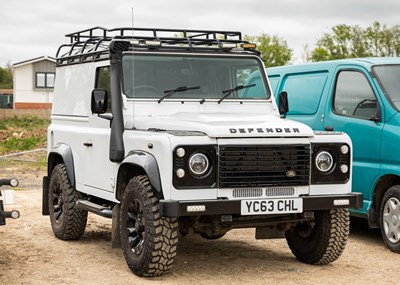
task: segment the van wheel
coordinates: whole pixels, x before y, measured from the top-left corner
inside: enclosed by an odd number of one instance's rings
[[[49,212],[52,229],[56,237],[63,240],[77,240],[81,238],[84,233],[86,227],[88,212],[77,208],[76,206],[76,202],[82,195],[72,187],[69,182],[64,164],[58,164],[53,170],[50,178],[49,187]]]
[[[327,264],[337,260],[344,250],[349,235],[350,221],[348,209],[330,209],[332,210],[316,211],[315,214],[315,220],[312,222],[305,222],[297,225],[292,229],[285,232],[287,242],[292,252],[299,261],[310,264]]]
[[[395,185],[390,188],[385,194],[383,200],[381,204],[380,215],[380,219],[381,233],[385,246],[391,250],[391,251],[399,253],[400,251],[400,185]]]
[[[160,217],[158,199],[154,196],[151,185],[147,176],[138,176],[131,179],[127,185],[121,201],[120,216],[120,231],[122,248],[128,266],[136,275],[150,277],[162,275],[171,269],[177,251],[178,235],[178,223],[176,218],[172,218]]]

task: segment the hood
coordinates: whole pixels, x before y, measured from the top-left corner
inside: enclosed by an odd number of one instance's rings
[[[202,132],[213,138],[232,137],[310,137],[314,136],[313,130],[309,127],[303,124],[291,120],[283,119],[273,115],[256,115],[246,114],[246,115],[234,113],[230,114],[211,113],[201,114],[186,113],[182,112],[166,116],[155,116],[138,118],[135,122],[136,129],[158,129],[184,131],[197,131]]]

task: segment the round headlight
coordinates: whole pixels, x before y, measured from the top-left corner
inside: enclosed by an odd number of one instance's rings
[[[316,166],[319,171],[325,173],[331,170],[333,166],[333,159],[331,154],[326,151],[322,151],[317,154],[315,161]]]
[[[200,153],[194,153],[190,158],[188,162],[189,164],[189,168],[192,173],[197,176],[200,176],[206,173],[209,167],[209,163],[208,159],[204,154]]]

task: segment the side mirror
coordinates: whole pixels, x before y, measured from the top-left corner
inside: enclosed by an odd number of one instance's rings
[[[283,91],[279,94],[279,104],[278,108],[282,118],[286,118],[286,114],[287,114],[289,110],[289,106],[288,101],[287,92]]]
[[[106,113],[107,109],[108,95],[107,91],[103,89],[95,89],[92,91],[91,100],[91,110],[93,114],[102,114]]]

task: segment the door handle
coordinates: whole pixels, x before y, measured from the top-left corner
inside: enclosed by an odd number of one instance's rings
[[[83,145],[87,147],[91,147],[94,145],[90,142],[83,143]]]
[[[334,131],[334,127],[332,126],[326,126],[325,129],[325,131]]]

